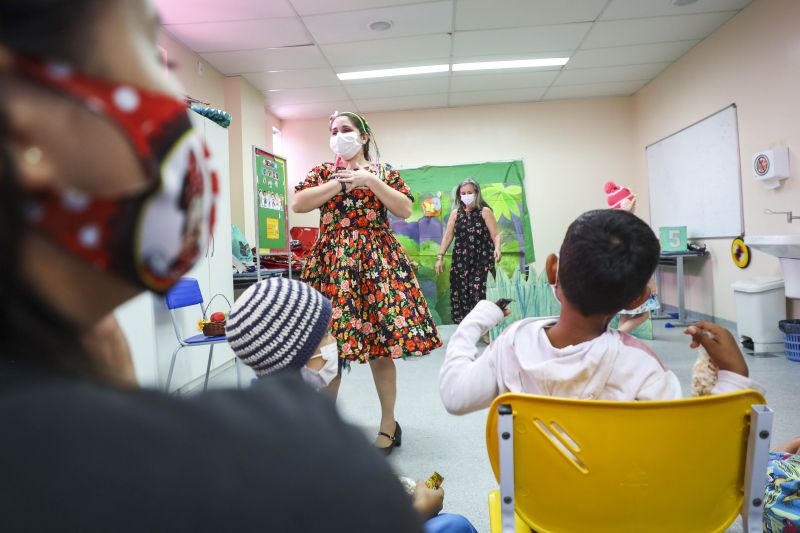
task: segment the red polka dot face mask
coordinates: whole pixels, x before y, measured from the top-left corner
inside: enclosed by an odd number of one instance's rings
[[[72,99],[82,107],[116,126],[135,152],[140,169],[123,168],[119,171],[134,170],[145,177],[146,186],[132,194],[110,196],[73,189],[63,190],[50,189],[37,191],[27,214],[30,224],[63,249],[100,270],[114,274],[141,287],[161,293],[165,292],[195,264],[205,249],[214,223],[214,204],[217,192],[217,174],[209,168],[209,152],[194,130],[186,104],[172,97],[126,84],[116,84],[74,71],[68,67],[22,60],[20,66],[22,74],[43,86]],[[92,161],[88,156],[85,165],[92,166]]]

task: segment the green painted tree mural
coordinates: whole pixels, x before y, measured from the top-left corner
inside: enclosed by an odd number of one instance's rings
[[[433,268],[446,225],[452,211],[455,189],[465,178],[471,178],[480,183],[485,200],[492,208],[497,220],[502,242],[501,249],[502,257],[499,268],[511,276],[514,271],[534,261],[531,223],[524,194],[524,173],[521,161],[513,161],[449,166],[429,166],[412,169],[401,169],[400,174],[416,196],[411,217],[406,220],[390,217],[395,234],[412,260],[417,264],[416,273],[422,289],[437,324],[452,324],[450,311],[449,252],[445,260],[445,271],[437,278]]]

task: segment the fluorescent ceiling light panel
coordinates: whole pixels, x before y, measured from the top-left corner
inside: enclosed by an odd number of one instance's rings
[[[450,65],[444,64],[434,65],[414,67],[399,68],[363,71],[343,73],[337,73],[337,77],[342,81],[351,80],[375,78],[412,75],[419,74],[446,72],[450,71]]]
[[[452,71],[458,71],[496,70],[498,69],[528,68],[562,66],[568,62],[569,58],[544,58],[542,59],[516,60],[504,61],[477,62],[467,63],[457,63],[452,65]]]

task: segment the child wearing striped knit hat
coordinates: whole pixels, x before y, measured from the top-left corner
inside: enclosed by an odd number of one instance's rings
[[[279,371],[298,371],[305,382],[317,389],[327,387],[339,373],[338,348],[335,338],[329,333],[332,311],[331,302],[321,294],[306,284],[282,278],[271,278],[261,281],[248,288],[233,305],[226,326],[227,340],[236,356],[255,371],[256,375],[260,378]]]

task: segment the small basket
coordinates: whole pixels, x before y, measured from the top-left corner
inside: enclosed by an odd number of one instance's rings
[[[785,336],[784,342],[787,355],[787,358],[792,361],[800,362],[800,320],[796,319],[791,320],[781,320],[779,323],[779,329],[784,332]]]
[[[208,337],[223,336],[225,335],[225,330],[226,322],[208,322],[203,325],[202,331],[204,335]]]

